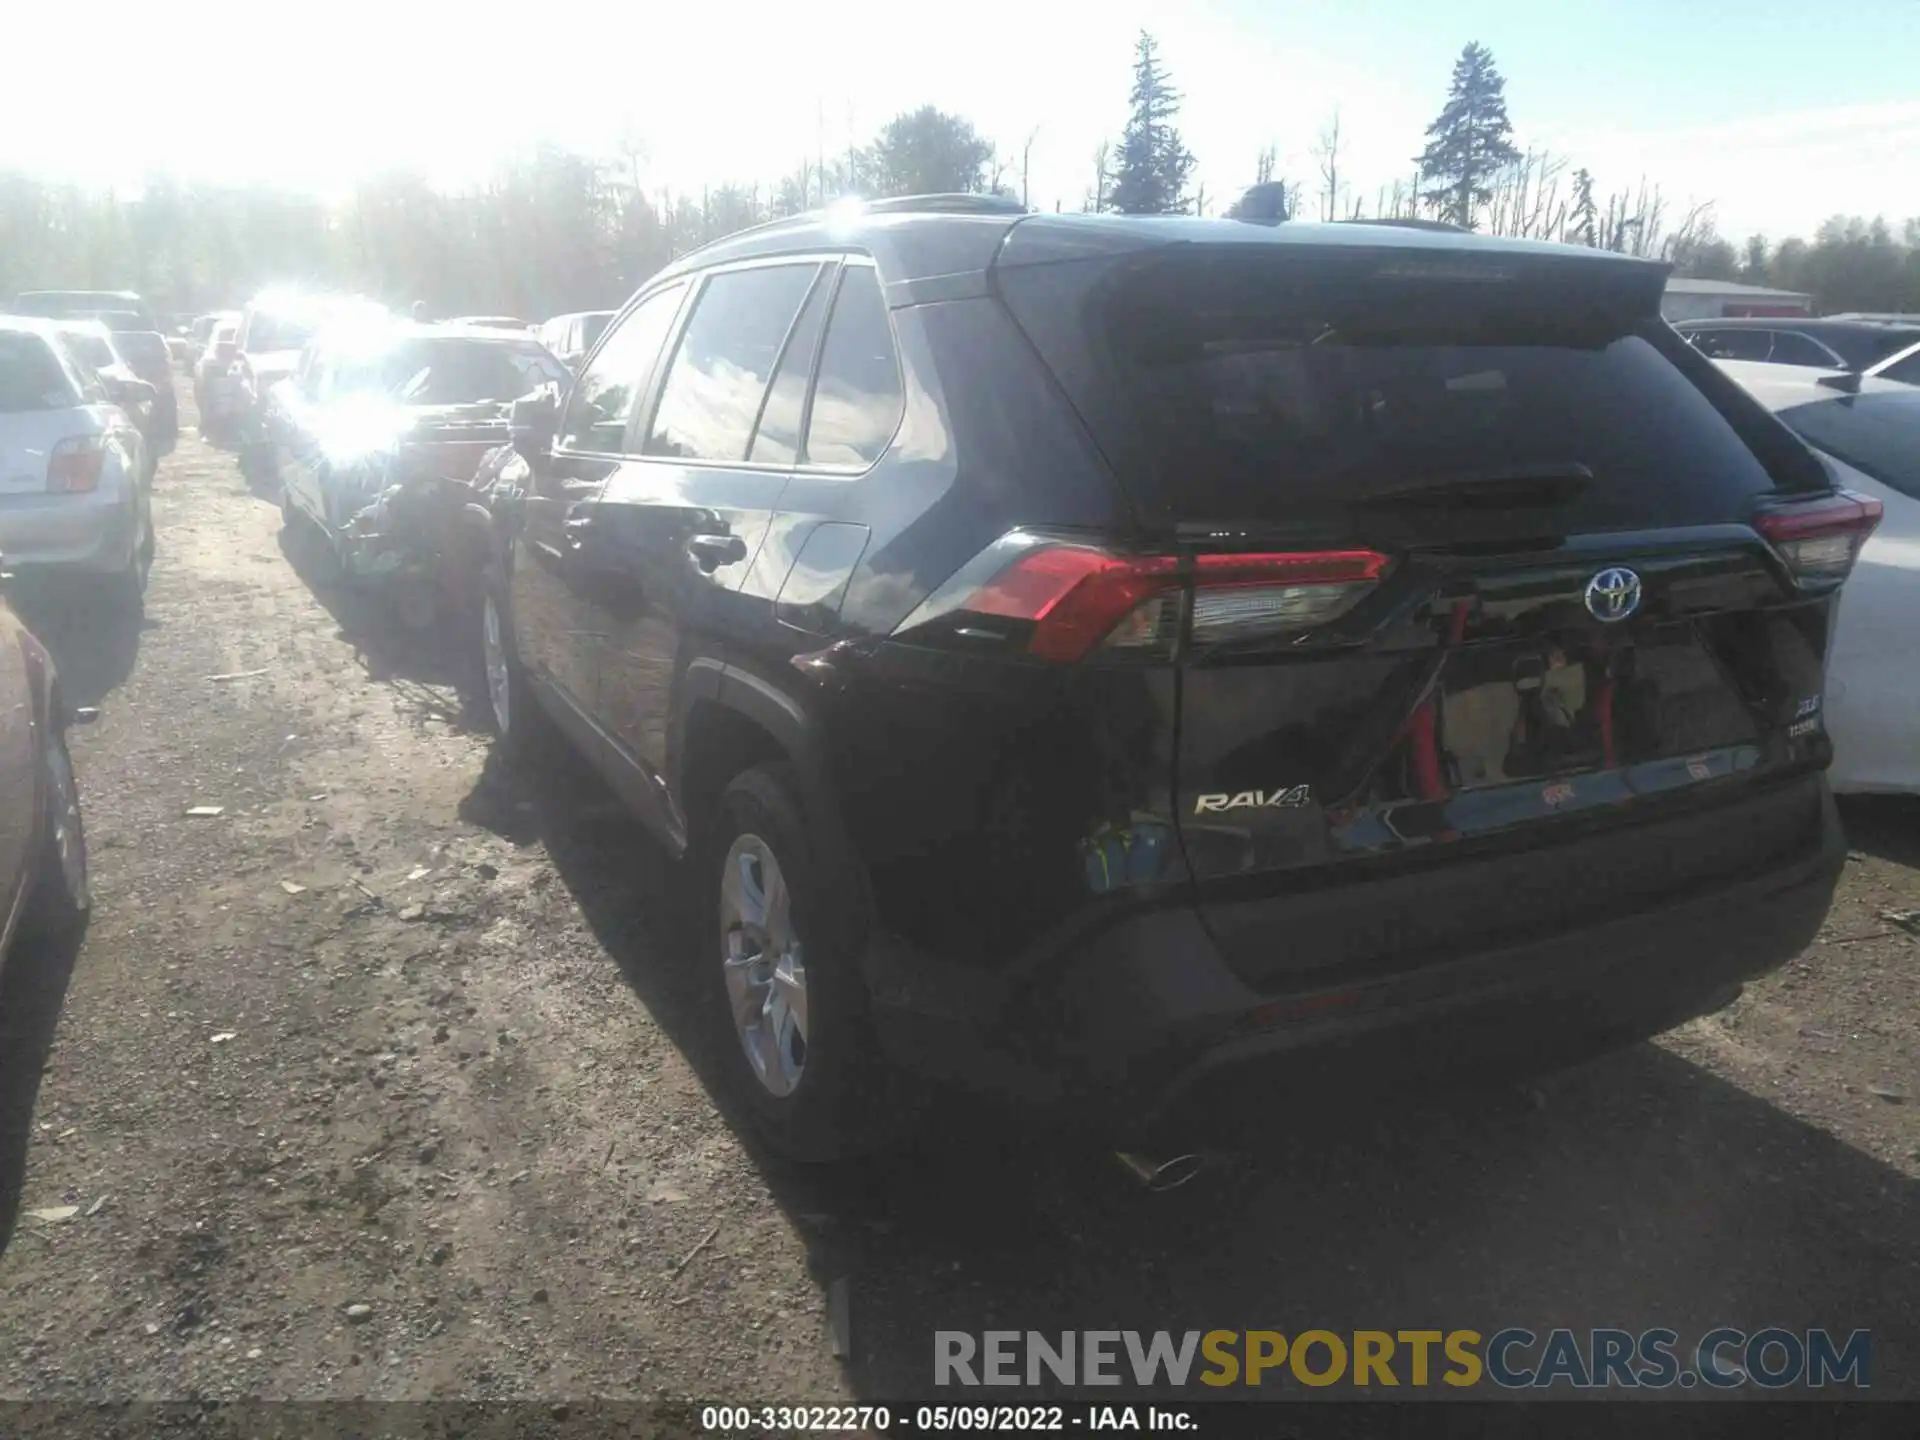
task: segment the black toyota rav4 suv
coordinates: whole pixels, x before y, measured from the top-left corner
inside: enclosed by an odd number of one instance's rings
[[[514,459],[493,490],[483,642],[499,743],[518,750],[558,727],[685,863],[701,919],[700,968],[742,1093],[776,1147],[807,1159],[844,1154],[886,1129],[909,1076],[964,1083],[1136,1139],[1183,1136],[1238,1102],[1270,1117],[1325,1082],[1350,1093],[1560,1063],[1711,1010],[1804,948],[1821,923],[1845,852],[1824,778],[1823,661],[1839,587],[1878,515],[1659,318],[1665,267],[1601,252],[1397,227],[1022,214],[994,201],[932,198],[772,223],[689,254],[653,279],[612,322],[567,392],[518,402]]]

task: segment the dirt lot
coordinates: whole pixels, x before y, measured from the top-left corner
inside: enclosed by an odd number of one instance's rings
[[[76,700],[105,708],[76,744],[96,867],[96,916],[78,955],[20,954],[0,985],[0,1235],[0,1395],[16,1396],[900,1398],[928,1388],[934,1328],[1671,1326],[1688,1337],[1716,1324],[1873,1329],[1876,1392],[1920,1398],[1920,974],[1920,940],[1889,917],[1920,908],[1920,811],[1897,803],[1852,812],[1856,851],[1828,931],[1806,957],[1717,1018],[1529,1091],[1320,1124],[1325,1096],[1276,1097],[1272,1144],[1167,1197],[1136,1192],[1106,1158],[955,1121],[922,1149],[834,1176],[792,1171],[747,1144],[709,1098],[712,1048],[667,865],[589,779],[564,770],[522,789],[493,773],[484,738],[465,722],[450,643],[392,644],[375,617],[304,581],[280,547],[278,509],[244,489],[232,459],[185,435],[158,485],[159,555],[145,627],[123,635],[66,606],[35,612]]]

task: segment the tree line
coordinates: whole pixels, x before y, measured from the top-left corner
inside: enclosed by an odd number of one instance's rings
[[[235,304],[266,284],[301,283],[366,293],[400,306],[421,299],[437,313],[514,312],[532,319],[567,310],[615,306],[671,258],[729,233],[852,195],[875,197],[938,192],[999,193],[1028,203],[1032,134],[1014,155],[990,143],[968,119],[927,106],[897,115],[866,144],[805,156],[771,183],[716,185],[685,193],[648,186],[644,146],[624,137],[603,157],[548,146],[499,165],[484,183],[456,192],[439,191],[413,172],[368,177],[340,204],[264,186],[215,186],[155,175],[132,197],[0,171],[0,296],[35,287],[137,288],[163,310],[190,311]],[[1267,219],[1431,218],[1489,233],[1566,242],[1666,260],[1680,273],[1810,292],[1822,310],[1920,311],[1920,219],[1833,217],[1810,239],[1733,243],[1717,233],[1710,202],[1677,207],[1645,179],[1611,191],[1566,157],[1518,144],[1494,54],[1479,42],[1467,44],[1452,67],[1443,104],[1405,174],[1364,190],[1347,173],[1337,110],[1311,140],[1312,174],[1280,175],[1276,145],[1257,151],[1243,198]],[[1181,97],[1154,35],[1138,36],[1124,125],[1095,152],[1081,210],[1142,214],[1239,214],[1241,208],[1192,184],[1197,162],[1179,132]]]

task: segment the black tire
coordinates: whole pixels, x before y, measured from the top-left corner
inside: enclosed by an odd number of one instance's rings
[[[113,578],[112,605],[117,612],[135,617],[144,615],[146,593],[156,546],[150,511],[144,519],[141,538],[137,541],[128,567]]]
[[[277,470],[274,446],[270,443],[246,443],[240,450],[239,462],[242,476],[252,486],[263,487],[277,478]]]
[[[48,770],[46,800],[41,818],[39,847],[29,900],[21,921],[21,933],[46,943],[68,940],[84,928],[90,907],[86,844],[80,804],[64,732],[49,725],[41,761]],[[64,861],[58,811],[65,811],[59,783],[52,771],[56,764],[64,767],[66,785],[73,786],[70,815],[71,843],[77,847],[80,862],[77,887]]]
[[[808,822],[791,767],[776,765],[746,770],[725,787],[715,822],[694,849],[704,913],[701,963],[722,1034],[719,1041],[729,1085],[770,1149],[803,1163],[829,1163],[873,1152],[895,1138],[913,1117],[912,1092],[882,1056],[876,1039],[860,960],[867,934],[865,893],[841,839]],[[735,1014],[729,974],[736,927],[724,908],[728,862],[761,864],[753,851],[735,847],[762,843],[778,864],[803,958],[805,1019],[797,1081],[782,1095],[762,1079]]]
[[[508,604],[497,585],[488,585],[479,606],[480,688],[495,738],[495,746],[505,760],[516,767],[534,763],[553,751],[557,738],[553,723],[535,694],[517,654]]]

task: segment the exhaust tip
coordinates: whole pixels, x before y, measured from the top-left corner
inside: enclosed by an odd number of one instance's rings
[[[1147,1191],[1160,1193],[1177,1189],[1194,1179],[1205,1166],[1206,1157],[1198,1153],[1181,1154],[1162,1161],[1127,1152],[1116,1152],[1116,1159]]]

